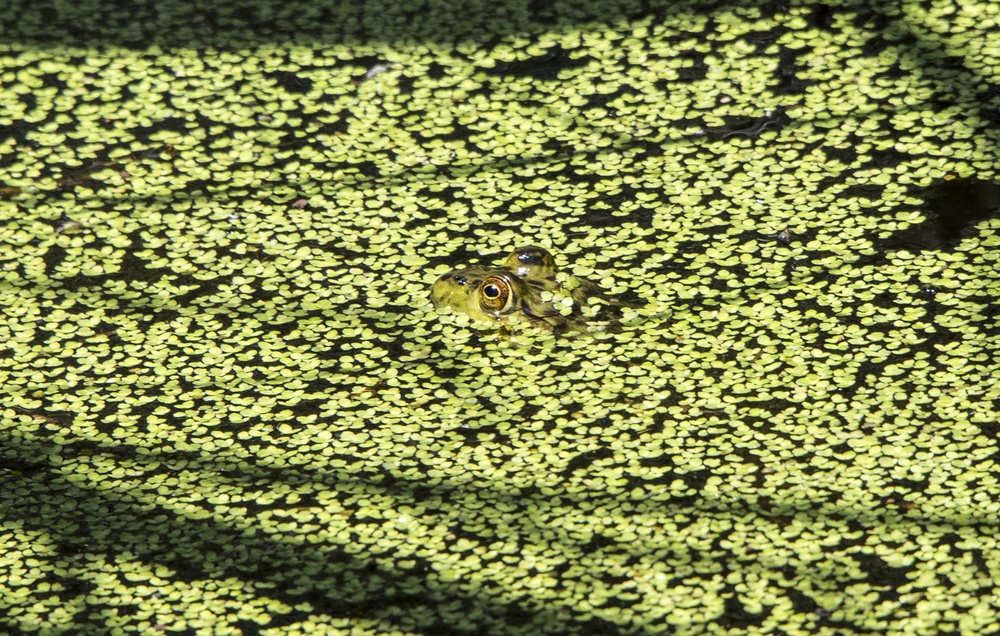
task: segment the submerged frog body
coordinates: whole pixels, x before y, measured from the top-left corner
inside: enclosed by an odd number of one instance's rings
[[[503,324],[522,319],[550,329],[557,333],[565,331],[586,331],[589,321],[603,321],[613,328],[617,325],[621,307],[633,305],[608,296],[595,282],[559,275],[553,256],[542,247],[530,246],[515,249],[499,267],[493,268],[477,266],[452,271],[440,277],[432,286],[431,299],[436,307],[449,307],[479,320]]]

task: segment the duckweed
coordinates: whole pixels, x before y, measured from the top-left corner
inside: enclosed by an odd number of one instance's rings
[[[251,10],[161,1],[155,10],[130,3],[24,4],[0,35],[0,432],[0,579],[0,630],[14,633],[525,634],[997,633],[997,500],[999,221],[989,195],[972,197],[980,213],[956,221],[933,202],[936,190],[997,182],[996,99],[987,88],[999,54],[993,5],[905,2],[896,7],[679,2],[435,4],[435,10],[364,2],[338,6],[303,2],[256,2]],[[516,245],[541,245],[613,293],[633,292],[648,303],[624,310],[620,333],[493,332],[459,316],[442,322],[427,297],[435,277],[458,266],[489,263]]]

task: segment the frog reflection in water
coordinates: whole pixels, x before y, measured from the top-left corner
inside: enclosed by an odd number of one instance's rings
[[[440,277],[433,285],[431,299],[436,307],[449,307],[477,319],[505,325],[510,320],[524,319],[558,333],[566,331],[587,331],[588,322],[604,321],[606,330],[618,330],[621,306],[636,306],[641,303],[623,301],[610,296],[597,284],[587,280],[559,275],[553,256],[541,247],[529,246],[513,250],[501,266],[494,268],[476,266],[452,271]]]

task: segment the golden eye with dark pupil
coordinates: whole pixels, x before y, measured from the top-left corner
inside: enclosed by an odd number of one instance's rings
[[[512,304],[513,300],[509,283],[502,278],[493,276],[485,279],[480,291],[480,307],[484,312],[496,314],[507,311]]]

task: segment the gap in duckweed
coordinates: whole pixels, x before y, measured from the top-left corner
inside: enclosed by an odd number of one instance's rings
[[[563,70],[584,67],[592,62],[593,58],[589,56],[570,57],[566,49],[557,44],[551,47],[541,54],[526,59],[507,62],[500,62],[493,68],[486,71],[489,75],[518,78],[533,78],[539,80],[556,80],[559,72]]]
[[[714,135],[721,139],[725,139],[735,136],[755,137],[768,130],[778,131],[792,121],[786,114],[782,108],[771,111],[766,111],[761,117],[726,117],[726,125],[714,127],[706,127],[703,134]]]
[[[961,240],[969,236],[971,228],[978,222],[1000,216],[1000,184],[983,181],[973,177],[941,181],[933,184],[924,190],[925,206],[930,213],[924,221],[911,227],[888,240],[886,245],[891,249],[907,249],[914,251],[954,249]]]

